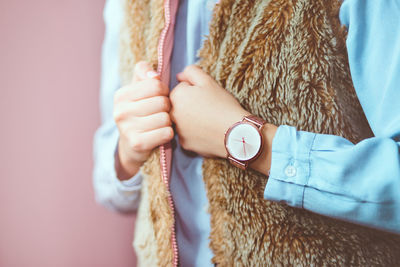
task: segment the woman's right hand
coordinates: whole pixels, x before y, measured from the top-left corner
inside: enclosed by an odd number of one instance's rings
[[[169,113],[171,105],[169,98],[169,88],[161,82],[159,76],[151,67],[149,63],[142,61],[136,64],[134,76],[130,84],[117,90],[114,96],[114,103],[113,116],[120,134],[118,145],[118,151],[115,164],[117,175],[120,180],[128,179],[137,173],[142,164],[147,160],[152,150],[158,146],[168,142],[173,138],[174,134]]]

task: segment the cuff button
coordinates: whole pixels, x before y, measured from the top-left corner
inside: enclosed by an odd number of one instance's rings
[[[294,177],[296,175],[296,171],[297,172],[295,167],[291,165],[290,165],[286,167],[284,173],[285,171],[285,175],[288,177]]]

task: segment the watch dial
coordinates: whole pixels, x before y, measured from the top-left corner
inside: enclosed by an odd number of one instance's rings
[[[259,132],[257,128],[251,124],[245,123],[240,123],[232,128],[228,134],[226,142],[226,146],[231,156],[237,159],[242,161],[246,161],[251,159],[258,154],[261,144],[261,137]]]

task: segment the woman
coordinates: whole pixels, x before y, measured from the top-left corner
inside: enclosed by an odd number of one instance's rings
[[[127,15],[121,36],[121,79],[117,70],[118,15],[118,1],[107,2],[106,19],[108,28],[104,47],[103,110],[103,123],[96,135],[95,187],[99,201],[112,208],[124,211],[135,211],[141,200],[135,237],[139,263],[145,265],[178,263],[183,266],[232,265],[344,264],[349,265],[393,264],[400,261],[395,255],[399,248],[398,236],[323,217],[307,211],[400,234],[400,181],[398,105],[399,41],[399,3],[395,1],[384,2],[347,0],[343,3],[327,1],[251,1],[222,1],[215,7],[208,1],[170,3],[165,7],[155,0],[150,5],[128,1],[124,8]],[[250,113],[260,119],[262,143],[255,151],[261,150],[252,161],[246,161],[238,155],[230,155],[230,162],[247,169],[243,171],[225,160],[230,147],[225,145],[225,133]],[[236,145],[246,154],[252,144],[243,139],[247,133],[243,133]],[[151,154],[152,149],[171,140],[173,144],[161,148],[161,165],[157,154]],[[196,51],[201,48],[199,67],[189,65],[197,62]],[[347,26],[347,47],[344,42],[346,35],[340,24]],[[124,86],[113,95],[120,81]],[[173,137],[172,122],[178,135]],[[168,202],[169,194],[166,188],[171,189],[172,197]],[[172,164],[168,159],[170,152],[173,156]],[[352,82],[361,105],[357,101]],[[289,208],[279,202],[299,209]],[[167,14],[165,22],[162,10]],[[138,170],[147,161],[141,172]]]

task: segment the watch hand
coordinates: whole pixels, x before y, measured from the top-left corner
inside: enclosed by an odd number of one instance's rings
[[[248,146],[252,147],[254,146],[249,143],[244,143]]]
[[[244,139],[244,137],[242,137],[243,146],[245,158],[246,156],[246,151],[245,147],[246,143]]]

